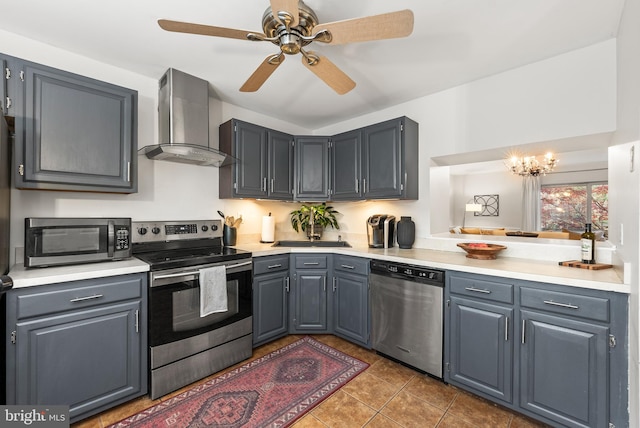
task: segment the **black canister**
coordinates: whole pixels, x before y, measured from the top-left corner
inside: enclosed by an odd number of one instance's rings
[[[411,249],[415,239],[415,225],[414,221],[412,221],[410,216],[401,216],[400,221],[396,225],[396,229],[397,241],[399,248],[404,249]]]
[[[225,224],[223,228],[223,242],[224,246],[234,246],[236,245],[237,233],[237,228],[233,227],[231,227]]]

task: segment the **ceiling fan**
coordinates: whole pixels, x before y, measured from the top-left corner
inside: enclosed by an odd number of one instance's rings
[[[319,42],[332,45],[405,37],[411,34],[413,27],[413,14],[411,10],[406,10],[321,24],[313,10],[301,0],[270,0],[270,6],[266,10],[262,18],[263,33],[162,19],[158,21],[159,26],[166,31],[231,38],[253,41],[265,41],[272,42],[280,48],[280,52],[268,56],[241,87],[240,92],[256,92],[284,60],[286,55],[301,54],[304,65],[339,94],[345,94],[355,87],[355,82],[327,58],[304,48],[312,42]]]

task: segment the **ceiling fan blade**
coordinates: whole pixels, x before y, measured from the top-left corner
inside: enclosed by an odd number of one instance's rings
[[[303,64],[335,91],[339,94],[342,95],[352,90],[356,85],[356,83],[333,63],[323,56],[318,56],[312,52],[307,52],[302,59]]]
[[[351,19],[321,24],[314,27],[313,32],[313,36],[323,30],[328,30],[331,35],[331,40],[326,42],[333,45],[376,40],[405,37],[412,34],[414,18],[412,10],[405,10],[360,18]],[[321,38],[317,41],[324,41]]]
[[[285,56],[281,53],[279,54],[271,55],[265,58],[265,59],[243,85],[240,89],[241,92],[256,92],[277,68],[285,60]]]
[[[198,24],[161,19],[157,22],[161,28],[167,31],[211,36],[222,37],[246,40],[250,40],[248,36],[250,34],[266,37],[263,33],[220,27]]]
[[[277,19],[282,23],[286,25],[282,17],[279,16],[279,12],[286,12],[290,17],[291,21],[289,25],[290,27],[294,27],[298,25],[299,18],[298,0],[270,0],[272,12]]]

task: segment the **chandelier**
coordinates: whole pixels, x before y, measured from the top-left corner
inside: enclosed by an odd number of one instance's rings
[[[547,153],[542,161],[538,161],[535,156],[517,157],[518,156],[511,157],[506,165],[509,170],[514,174],[522,176],[534,176],[545,175],[553,170],[557,163],[557,159],[555,159],[552,153]]]

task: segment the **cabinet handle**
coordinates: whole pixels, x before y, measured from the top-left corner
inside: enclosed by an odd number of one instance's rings
[[[136,310],[135,313],[135,330],[137,334],[139,331],[139,310]]]
[[[89,300],[96,299],[103,297],[103,295],[101,294],[97,294],[95,295],[75,298],[70,300],[72,303],[85,301]]]
[[[341,267],[347,269],[355,269],[355,267],[354,266],[346,265],[342,264]]]
[[[285,280],[285,289],[288,294],[290,290],[290,277],[286,277]]]
[[[509,336],[508,332],[509,326],[509,317],[505,317],[505,331],[504,340],[507,341],[509,340]]]
[[[337,288],[336,281],[337,283],[336,277],[333,277],[332,283],[333,283],[332,289],[333,287],[333,289],[334,294]]]
[[[319,265],[319,262],[304,262],[303,265],[308,266],[306,265],[310,265],[314,266]]]
[[[363,192],[367,192],[366,182],[366,178],[363,178],[362,181],[363,182],[362,186]]]
[[[359,193],[359,181],[357,178],[355,181],[355,193]]]
[[[262,189],[265,193],[267,190],[267,178],[265,177],[263,177],[263,184]]]
[[[323,277],[323,292],[326,292],[326,277],[327,276]]]
[[[521,340],[521,343],[524,344],[525,344],[525,336],[526,320],[523,319],[522,322]]]
[[[270,265],[269,264],[268,269],[278,268],[283,266],[280,264],[275,264],[274,265]]]
[[[565,308],[574,309],[579,309],[579,306],[574,305],[572,304],[568,304],[545,300],[544,303],[548,305],[557,306]]]
[[[270,181],[270,192],[273,193],[274,191],[274,181],[273,177]]]
[[[481,293],[486,294],[491,294],[491,291],[489,290],[484,289],[480,289],[473,287],[465,287],[465,290],[473,292]]]

